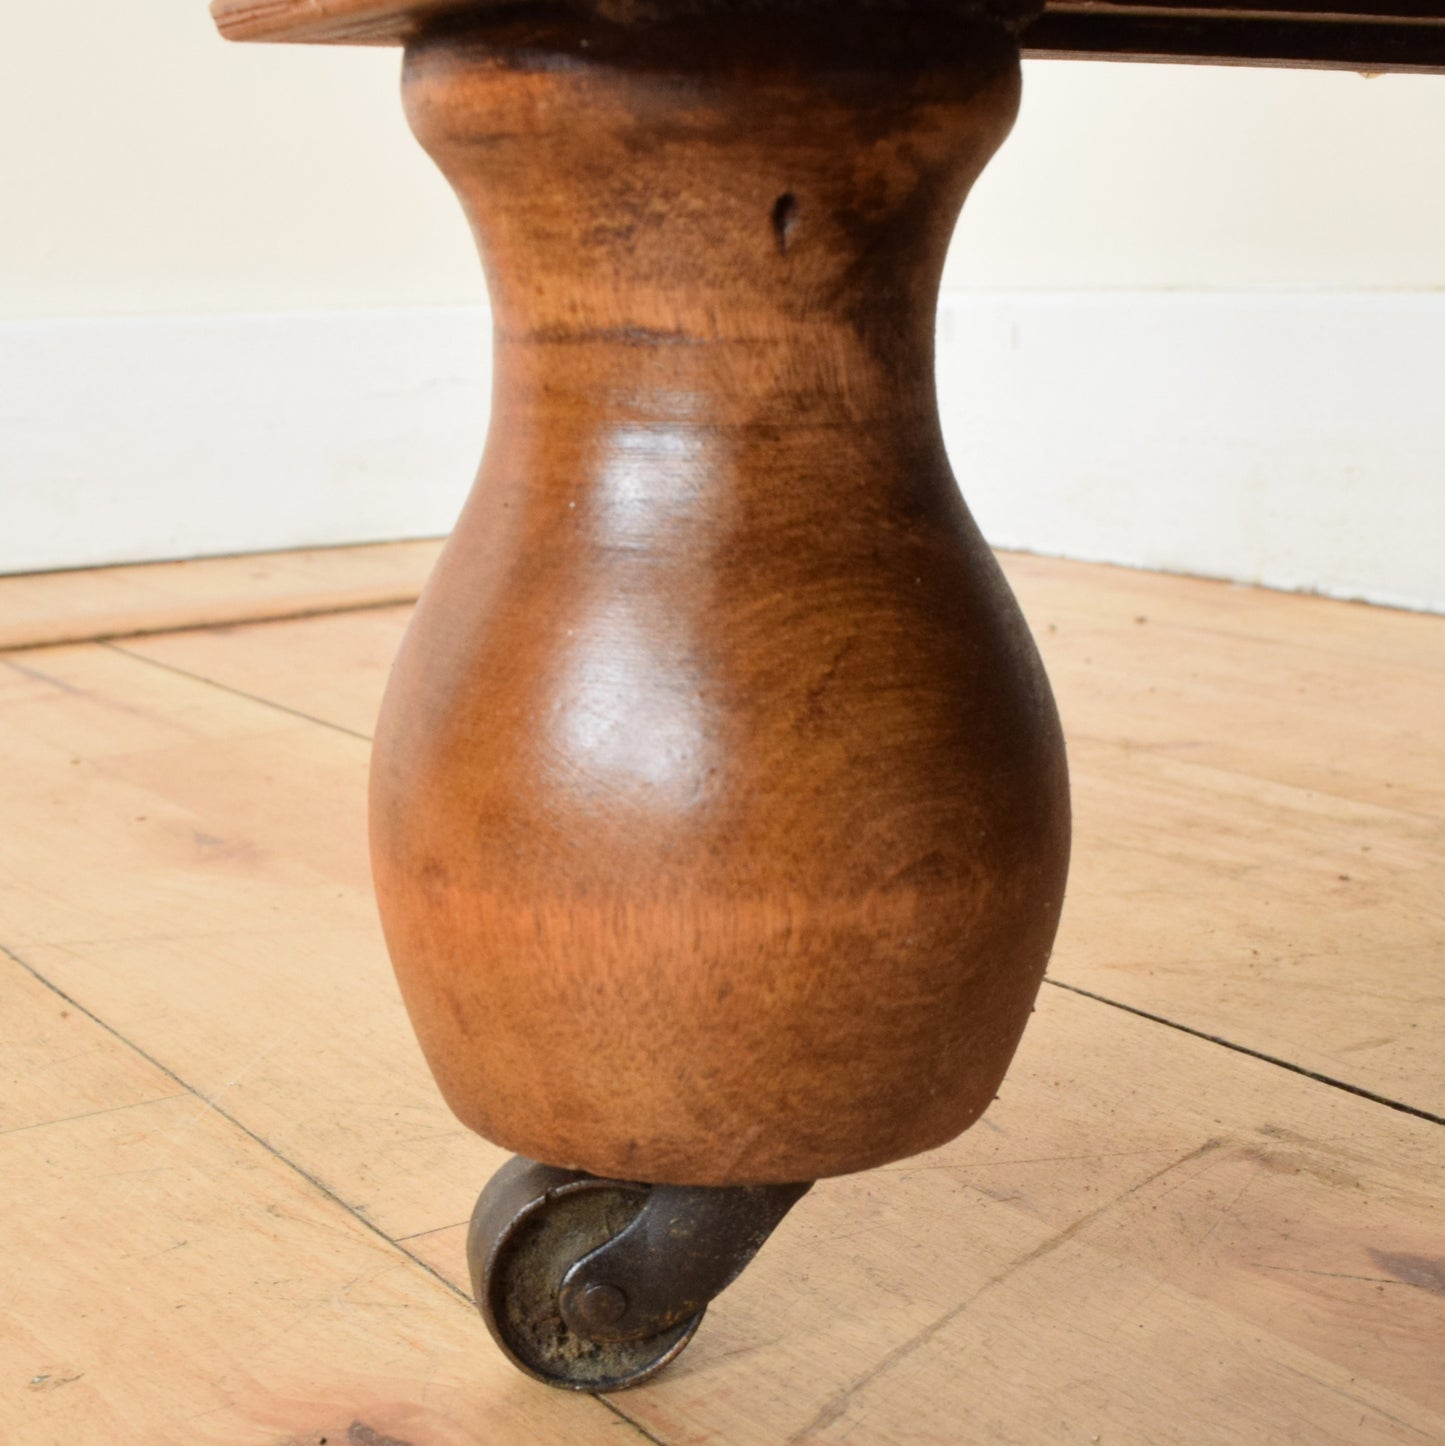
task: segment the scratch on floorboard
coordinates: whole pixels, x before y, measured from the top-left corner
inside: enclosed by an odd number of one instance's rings
[[[1054,1252],[1129,1198],[1166,1175],[1218,1149],[1225,1142],[1219,1138],[1210,1138],[1185,1154],[1148,1175],[1044,1241],[984,1283],[979,1289],[887,1354],[873,1367],[834,1395],[810,1422],[787,1439],[786,1446],[799,1446],[841,1418],[859,1392],[925,1345],[978,1300],[1017,1273]]]

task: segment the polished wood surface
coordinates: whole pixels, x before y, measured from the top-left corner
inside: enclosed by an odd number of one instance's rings
[[[506,21],[512,18],[589,19],[607,26],[631,27],[706,15],[725,21],[746,20],[768,10],[836,16],[846,9],[897,15],[901,7],[893,0],[852,0],[846,7],[835,0],[785,0],[774,7],[751,0],[545,0],[541,5],[534,0],[212,0],[211,12],[223,36],[236,40],[382,44],[406,43],[446,21],[451,29],[458,23]],[[924,8],[971,23],[986,10],[1012,14],[1031,11],[1031,0],[924,0]]]
[[[727,1296],[671,1376],[609,1403],[539,1390],[487,1348],[465,1300],[462,1236],[478,1180],[502,1158],[448,1115],[415,1045],[375,924],[361,830],[369,726],[407,610],[368,611],[6,655],[0,661],[0,776],[7,826],[0,834],[0,1257],[6,1262],[0,1436],[15,1443],[188,1442],[230,1446],[407,1441],[415,1446],[631,1443],[910,1446],[972,1434],[1035,1441],[1412,1443],[1445,1439],[1440,1221],[1445,1212],[1443,1128],[1406,1110],[1443,1114],[1440,1051],[1409,1061],[1410,1037],[1439,1038],[1441,995],[1424,962],[1440,940],[1442,735],[1437,726],[1445,620],[1041,558],[1004,558],[1057,687],[1070,738],[1087,895],[1076,892],[1050,973],[1127,1004],[1151,987],[1162,1024],[1048,984],[1001,1094],[982,1124],[940,1152],[871,1174],[821,1183]],[[1372,805],[1316,813],[1314,850],[1286,887],[1239,895],[1277,829],[1328,798]],[[1139,780],[1175,778],[1196,800],[1166,851],[1142,836]],[[1104,909],[1137,932],[1129,957],[1098,950],[1073,908]],[[1313,946],[1278,959],[1278,940],[1325,934],[1368,975],[1342,978]],[[1321,1082],[1320,1072],[1393,1097],[1398,1109]],[[377,577],[360,562],[335,599],[367,591]],[[1193,910],[1209,930],[1170,927]]]
[[[466,7],[466,0],[415,0],[403,5],[391,0],[273,0],[212,0],[211,12],[221,33],[232,40],[378,44],[399,44],[411,39],[430,21],[453,16]]]
[[[681,1184],[749,1184],[847,1173],[941,1144],[975,1121],[993,1099],[1031,1008],[1060,913],[1068,844],[1067,784],[1058,721],[1035,650],[1002,577],[960,499],[939,435],[931,356],[938,279],[963,195],[1011,125],[1019,87],[1014,48],[1001,31],[862,20],[653,25],[643,41],[591,23],[525,24],[413,44],[404,89],[411,125],[459,193],[487,262],[496,330],[496,388],[485,464],[402,647],[377,733],[371,819],[378,901],[403,992],[443,1093],[464,1122],[521,1154],[602,1174]]]
[[[987,10],[1016,25],[1025,56],[1227,63],[1385,71],[1445,71],[1445,0],[1049,0],[1045,3],[969,4],[961,0],[935,0],[938,11],[965,16]],[[212,0],[212,11],[222,32],[232,39],[381,44],[405,43],[428,27],[515,8],[521,0]],[[632,24],[661,14],[700,10],[741,13],[747,8],[740,0],[554,0],[553,8]],[[836,0],[817,0],[820,8],[838,8]],[[854,0],[857,5],[878,4],[880,0]]]

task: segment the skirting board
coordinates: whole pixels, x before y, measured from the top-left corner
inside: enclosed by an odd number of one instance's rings
[[[1229,579],[1445,612],[1445,293],[1046,293],[948,294],[939,310],[938,381],[945,436],[966,496],[987,536],[999,546]],[[491,380],[486,315],[479,307],[0,323],[0,573],[436,535],[450,526],[479,457]]]

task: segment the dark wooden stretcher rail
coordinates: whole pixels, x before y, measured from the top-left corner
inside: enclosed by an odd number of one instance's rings
[[[1210,4],[1180,3],[1176,0],[1053,0],[1020,30],[1023,56],[1214,63],[1405,72],[1445,72],[1445,0],[1357,0],[1353,3],[1321,3],[1317,0],[1279,0],[1267,6],[1223,0]],[[418,0],[404,8],[392,0],[216,0],[211,9],[227,38],[384,44],[402,43],[429,23],[470,10],[515,8],[511,0]],[[637,8],[619,0],[618,13]]]

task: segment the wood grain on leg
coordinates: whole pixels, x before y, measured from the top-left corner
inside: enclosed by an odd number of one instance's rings
[[[1067,786],[1059,725],[1037,655],[1001,574],[962,503],[942,446],[933,384],[932,337],[939,276],[959,205],[1011,123],[1019,91],[1015,46],[1002,26],[864,13],[817,19],[760,15],[637,26],[528,20],[429,35],[409,47],[404,91],[413,128],[459,193],[490,271],[498,376],[488,451],[474,491],[411,624],[377,728],[371,818],[378,901],[404,996],[447,1101],[479,1133],[529,1157],[626,1178],[703,1185],[784,1182],[855,1170],[939,1144],[973,1123],[992,1099],[1028,1016],[1058,919],[1068,848]]]

